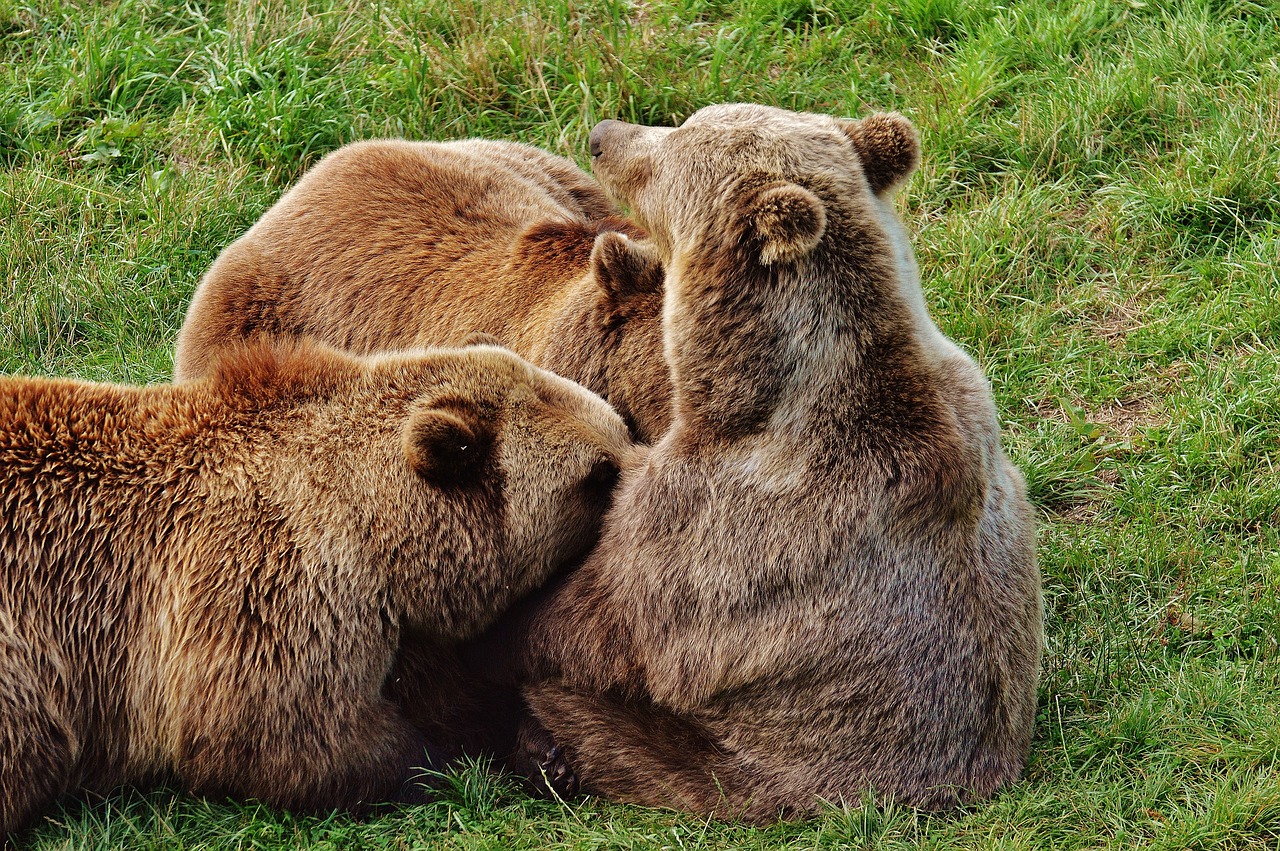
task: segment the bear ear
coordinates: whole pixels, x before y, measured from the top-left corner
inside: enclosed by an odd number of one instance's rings
[[[826,229],[826,217],[824,205],[818,197],[803,187],[793,183],[776,183],[760,190],[749,203],[746,213],[751,228],[762,243],[760,261],[766,265],[797,260],[816,248]]]
[[[438,486],[462,484],[474,478],[484,465],[492,441],[489,429],[474,406],[462,400],[448,400],[413,409],[403,430],[403,448],[410,467],[420,476]]]
[[[873,192],[881,194],[897,186],[909,176],[918,165],[921,155],[919,137],[912,123],[898,112],[874,114],[859,120],[837,119],[837,123],[852,142],[861,160],[864,173]]]
[[[663,267],[654,250],[647,244],[633,239],[618,231],[606,231],[596,236],[591,255],[591,268],[597,284],[613,304],[621,304],[631,295],[646,292],[654,292],[661,288],[663,281]]]
[[[484,332],[474,331],[465,336],[462,342],[462,347],[479,346],[492,346],[504,348],[508,348],[499,338],[491,334]]]

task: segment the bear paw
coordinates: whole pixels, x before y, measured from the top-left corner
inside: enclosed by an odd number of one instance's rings
[[[526,761],[527,770],[523,772],[528,780],[532,793],[545,797],[556,797],[564,801],[577,796],[580,790],[579,780],[569,760],[565,749],[555,742],[550,732],[532,718],[526,718],[520,729],[520,748]]]

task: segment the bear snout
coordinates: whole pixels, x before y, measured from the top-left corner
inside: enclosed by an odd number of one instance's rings
[[[604,137],[613,129],[623,124],[623,122],[611,119],[606,119],[598,123],[592,130],[589,135],[588,143],[590,156],[594,159],[599,157],[603,152]]]

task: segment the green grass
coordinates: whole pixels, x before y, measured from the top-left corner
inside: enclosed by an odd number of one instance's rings
[[[472,770],[435,804],[371,820],[305,818],[163,792],[125,792],[104,802],[71,802],[19,841],[30,848],[1061,848],[1274,849],[1280,846],[1280,385],[1280,4],[1231,0],[998,4],[984,0],[677,0],[671,3],[552,0],[293,0],[0,3],[0,371],[144,382],[165,380],[186,301],[209,262],[319,156],[348,140],[389,135],[441,139],[478,135],[529,141],[583,161],[587,131],[601,117],[672,124],[704,104],[740,99],[847,115],[898,108],[921,127],[925,163],[900,196],[938,324],[979,359],[991,377],[1011,454],[1025,472],[1040,515],[1048,642],[1033,757],[1025,780],[989,804],[945,819],[869,803],[813,821],[758,830],[592,801],[569,807],[533,800]]]

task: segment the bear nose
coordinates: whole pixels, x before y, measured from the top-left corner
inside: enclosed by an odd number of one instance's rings
[[[598,123],[592,130],[589,135],[589,152],[591,157],[595,158],[600,156],[602,152],[602,137],[609,132],[612,127],[620,123],[611,119],[607,119]]]

